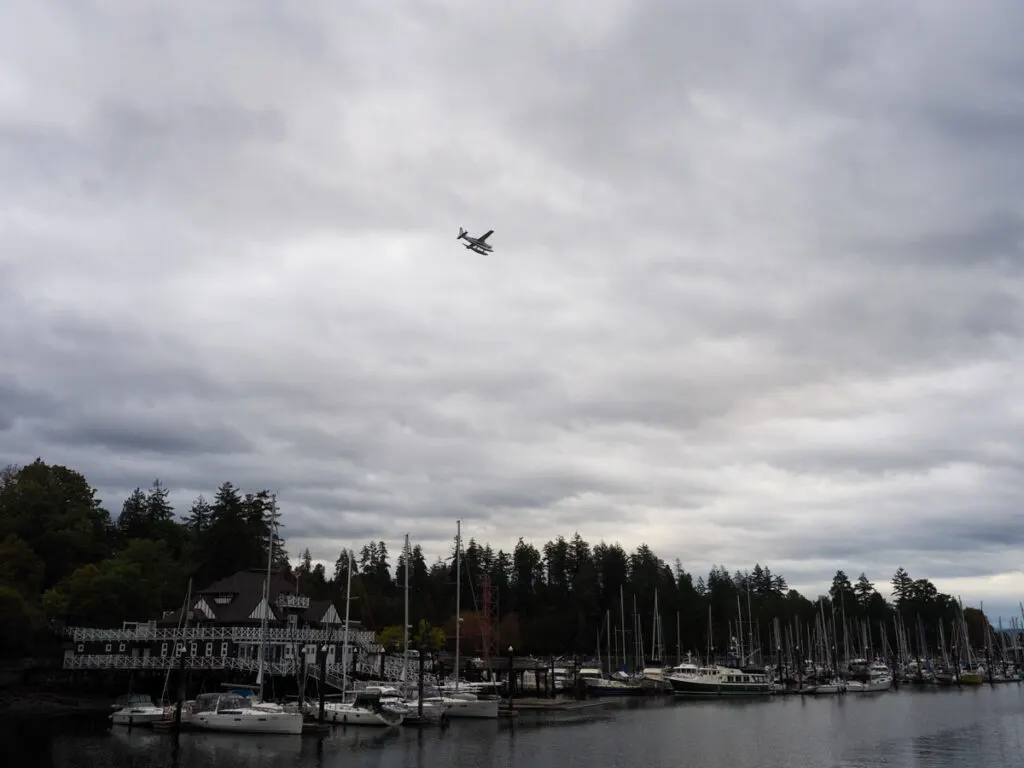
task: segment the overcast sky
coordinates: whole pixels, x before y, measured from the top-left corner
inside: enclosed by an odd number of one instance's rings
[[[520,536],[539,545],[559,534],[651,547],[695,572],[766,564],[812,596],[824,590],[837,568],[886,584],[897,566],[1008,619],[1024,594],[1023,442],[1024,297],[1024,4],[1006,2],[654,2],[582,0],[485,4],[467,0],[135,2],[6,0],[0,49],[0,462],[30,463],[36,456],[83,471],[115,515],[130,489],[161,477],[180,510],[224,481],[279,493],[290,550],[333,563],[340,549],[383,537],[396,553],[405,531],[433,557],[444,550],[460,517],[465,535],[509,550]],[[480,257],[456,243],[458,228],[493,231],[494,254]]]

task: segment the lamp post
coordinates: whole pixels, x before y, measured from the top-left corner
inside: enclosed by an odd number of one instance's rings
[[[514,691],[514,658],[513,654],[514,650],[512,645],[509,645],[508,650],[508,672],[509,676],[508,680],[509,694],[509,710],[514,709],[513,697]]]

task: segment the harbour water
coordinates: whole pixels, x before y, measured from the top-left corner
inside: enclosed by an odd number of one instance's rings
[[[670,700],[624,702],[574,722],[454,721],[447,729],[363,729],[337,727],[325,737],[258,736],[186,733],[176,737],[143,729],[112,729],[102,722],[64,722],[7,730],[3,735],[7,764],[25,768],[173,768],[258,768],[284,766],[319,768],[499,768],[663,768],[876,768],[894,766],[920,768],[1013,768],[1024,765],[1024,685],[1013,684],[994,687],[917,690],[906,688],[893,693],[823,697],[782,697],[773,701],[692,701]]]

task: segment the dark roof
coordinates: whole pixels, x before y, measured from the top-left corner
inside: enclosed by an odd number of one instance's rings
[[[229,624],[242,624],[257,621],[249,618],[262,602],[266,572],[261,570],[250,570],[237,572],[193,593],[192,609],[202,598],[215,616],[213,622]],[[291,579],[279,573],[272,573],[269,586],[269,600],[271,611],[271,620],[284,621],[287,614],[276,605],[278,597],[283,594],[296,595],[296,585]],[[318,623],[332,606],[332,600],[310,600],[309,607],[299,615],[304,623]],[[180,609],[161,618],[158,623],[175,624],[180,621]]]

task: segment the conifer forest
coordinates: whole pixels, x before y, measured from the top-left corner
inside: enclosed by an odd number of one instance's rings
[[[157,480],[147,489],[137,488],[113,509],[106,507],[81,472],[37,461],[0,470],[0,653],[10,656],[57,643],[64,626],[119,627],[124,620],[149,620],[180,606],[190,578],[197,589],[240,570],[265,568],[272,534],[275,530],[274,567],[295,577],[300,593],[344,605],[349,551],[337,552],[333,567],[314,562],[308,550],[290,558],[287,549],[288,513],[268,490],[243,490],[226,481],[207,498],[200,496],[186,509],[173,509],[167,488]],[[770,649],[770,628],[777,619],[785,627],[797,619],[809,626],[824,612],[870,628],[876,648],[895,631],[897,614],[907,625],[920,626],[930,647],[937,645],[937,628],[956,619],[956,601],[923,578],[914,578],[897,563],[888,575],[847,574],[838,562],[831,585],[822,584],[822,595],[803,595],[788,586],[785,576],[762,564],[712,567],[708,573],[692,573],[679,559],[664,559],[644,543],[631,552],[614,542],[591,542],[579,531],[540,544],[525,531],[513,545],[497,548],[468,536],[463,540],[461,590],[463,651],[472,653],[480,636],[473,624],[481,608],[481,588],[487,575],[497,597],[500,643],[536,655],[593,654],[599,637],[606,638],[606,615],[618,624],[622,603],[631,617],[634,603],[648,639],[656,595],[667,657],[725,649],[736,626],[739,605],[754,642]],[[377,541],[353,543],[351,617],[380,632],[403,622],[405,592],[403,544]],[[448,557],[429,562],[415,541],[408,552],[410,617],[453,631],[456,606],[453,538]],[[978,610],[967,608],[965,614],[973,643],[982,644],[987,621]]]

